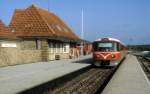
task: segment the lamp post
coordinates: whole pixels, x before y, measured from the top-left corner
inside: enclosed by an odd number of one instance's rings
[[[48,0],[48,11],[50,11],[50,0]]]
[[[81,45],[81,55],[83,55],[83,51],[84,43],[84,17],[83,10],[82,8],[81,15],[81,40],[82,38]]]
[[[50,10],[50,0],[45,0],[46,3],[47,1],[47,6],[49,12]]]

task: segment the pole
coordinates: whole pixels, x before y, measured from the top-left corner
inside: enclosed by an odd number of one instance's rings
[[[81,45],[81,55],[83,55],[83,51],[84,43],[84,17],[83,10],[82,8],[81,15],[81,36],[82,40]]]
[[[83,10],[82,8],[82,23],[81,21],[82,25],[81,36],[83,40],[84,38],[84,24],[83,21],[84,23],[84,19],[83,16],[84,18]]]
[[[50,0],[48,0],[48,11],[50,11]]]

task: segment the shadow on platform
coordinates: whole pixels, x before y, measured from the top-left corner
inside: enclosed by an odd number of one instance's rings
[[[92,60],[93,62],[92,58],[87,58],[89,59],[77,60],[72,62],[72,63],[76,63],[87,64],[92,64]]]

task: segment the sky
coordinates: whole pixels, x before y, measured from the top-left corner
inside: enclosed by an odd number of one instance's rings
[[[54,13],[62,19],[74,32],[80,36],[81,34],[81,13],[82,9],[83,9],[84,37],[84,39],[91,41],[93,41],[99,38],[106,37],[111,37],[119,39],[126,44],[150,44],[150,0],[49,0],[49,3],[48,0],[0,0],[0,19],[8,26],[12,18],[13,13],[16,8],[19,9],[23,9],[28,7],[33,4],[34,4],[42,8],[48,9],[48,4],[49,6],[49,11],[53,12]]]

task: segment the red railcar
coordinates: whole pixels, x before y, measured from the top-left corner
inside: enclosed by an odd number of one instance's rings
[[[126,55],[126,51],[127,49],[125,45],[119,40],[114,38],[102,38],[95,40],[93,43],[93,65],[96,66],[115,66],[119,64],[121,60],[123,60],[124,59]]]

